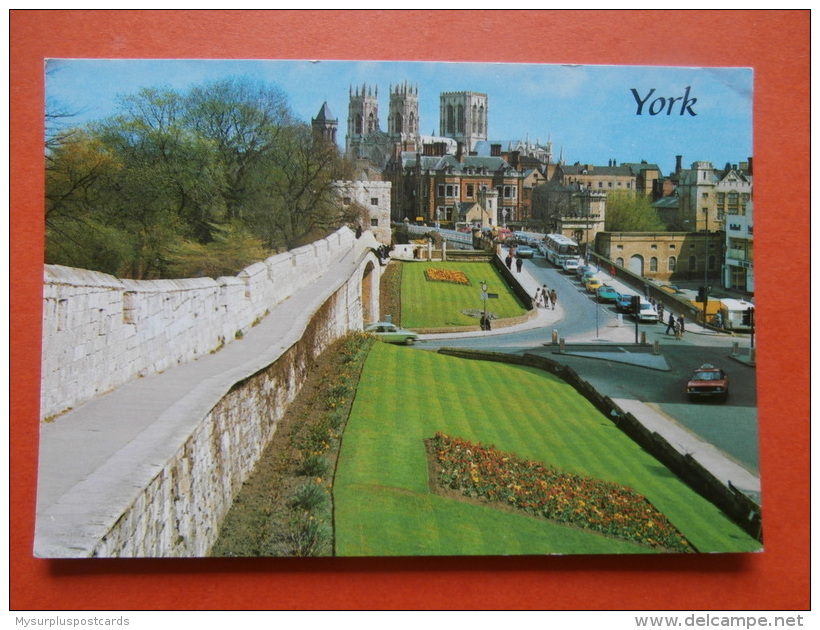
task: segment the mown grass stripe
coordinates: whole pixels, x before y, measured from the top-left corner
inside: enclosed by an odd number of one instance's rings
[[[552,465],[560,469],[628,485],[645,496],[701,551],[757,551],[760,545],[726,519],[714,506],[701,498],[613,426],[592,405],[555,377],[535,370],[486,362],[466,360],[376,343],[368,359],[344,438],[335,484],[337,545],[339,555],[466,554],[518,553],[645,553],[643,548],[513,514],[431,495],[428,490],[427,466],[424,440],[441,431]],[[503,523],[504,541],[487,533],[500,531]],[[550,401],[547,407],[533,407],[535,400]]]

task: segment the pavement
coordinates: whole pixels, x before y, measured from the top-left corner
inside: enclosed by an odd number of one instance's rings
[[[364,243],[357,241],[357,248],[341,256],[319,280],[273,308],[268,316],[239,340],[233,341],[216,353],[145,378],[136,379],[71,410],[52,421],[41,423],[35,551],[37,557],[75,557],[84,555],[83,543],[99,540],[139,492],[148,485],[202,419],[236,382],[272,363],[302,336],[310,318],[355,268]],[[620,399],[615,402],[684,453],[689,453],[719,479],[749,491],[759,491],[759,481],[710,445],[700,441],[659,410],[637,400]],[[487,336],[552,327],[566,316],[559,302],[555,309],[541,308],[529,321],[495,330],[421,336],[421,340]],[[634,330],[629,326],[606,326],[598,343],[611,344],[634,343]],[[653,362],[658,370],[661,359],[647,352],[618,352],[619,359],[637,364]],[[525,268],[514,276],[532,296],[540,284]],[[594,358],[599,352],[578,347],[571,352]],[[691,325],[695,334],[708,334]],[[606,352],[606,360],[613,360],[613,352]]]

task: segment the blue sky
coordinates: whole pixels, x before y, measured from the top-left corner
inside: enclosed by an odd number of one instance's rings
[[[183,91],[191,86],[230,76],[248,76],[277,86],[287,94],[292,111],[308,123],[326,100],[339,125],[338,141],[343,148],[350,86],[378,85],[381,128],[386,129],[390,85],[407,82],[418,86],[422,134],[439,132],[439,93],[447,91],[475,91],[489,94],[489,140],[552,140],[555,154],[562,150],[566,161],[606,165],[608,161],[657,163],[666,175],[675,167],[675,155],[682,155],[684,167],[698,160],[712,161],[716,166],[744,161],[752,154],[752,112],[753,70],[746,68],[705,68],[477,63],[384,62],[237,60],[133,60],[72,59],[47,61],[46,86],[47,99],[55,99],[65,108],[78,113],[74,120],[80,124],[116,113],[118,97],[132,94],[144,87],[169,87]],[[680,114],[682,100],[677,101],[668,115],[668,97],[682,97],[688,86],[690,97],[698,100],[690,109],[698,115]],[[657,97],[667,98],[663,113],[649,115],[648,110]],[[633,87],[642,99],[654,89],[641,114],[637,115],[638,104],[632,92]]]

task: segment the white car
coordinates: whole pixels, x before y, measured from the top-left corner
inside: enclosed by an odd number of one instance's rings
[[[658,322],[659,318],[658,313],[654,306],[649,302],[641,298],[640,303],[639,310],[637,314],[637,318],[639,321]]]
[[[562,269],[566,272],[570,273],[574,273],[578,268],[580,264],[579,259],[565,259],[562,263]]]

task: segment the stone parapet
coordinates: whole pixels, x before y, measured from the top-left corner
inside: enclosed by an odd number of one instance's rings
[[[234,277],[151,280],[119,279],[103,273],[54,265],[45,265],[44,277],[41,418],[51,417],[135,378],[157,373],[216,351],[242,336],[276,306],[316,279],[331,266],[336,259],[353,246],[355,235],[347,228],[343,228],[325,239],[251,265]]]

